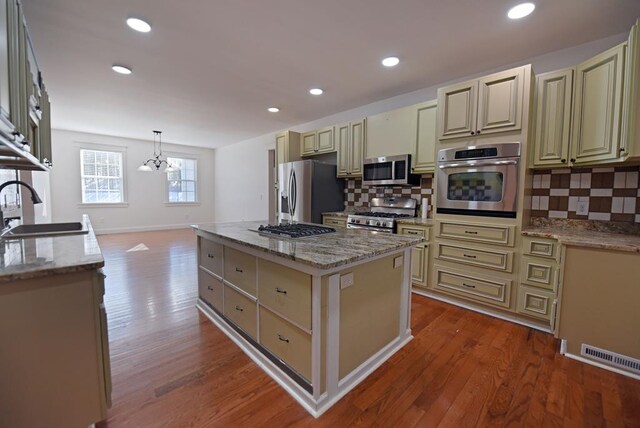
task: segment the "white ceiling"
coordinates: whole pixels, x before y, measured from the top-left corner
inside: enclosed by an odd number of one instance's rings
[[[52,127],[150,140],[153,128],[163,130],[163,141],[179,144],[217,147],[299,124],[352,108],[556,50],[628,31],[640,12],[640,0],[536,0],[536,12],[520,21],[506,19],[506,10],[518,0],[183,0],[23,0],[26,17],[42,73],[52,98]],[[144,17],[154,25],[150,34],[137,33],[126,26],[125,19],[130,16]],[[380,59],[392,54],[401,58],[400,66],[390,69],[380,66]],[[130,66],[134,74],[125,77],[111,71],[114,62]],[[319,86],[326,91],[320,98],[309,95],[308,88]],[[279,106],[281,113],[267,113],[268,106]]]

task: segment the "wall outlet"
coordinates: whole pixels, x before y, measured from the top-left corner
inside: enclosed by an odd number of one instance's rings
[[[394,259],[394,268],[398,268],[402,266],[403,264],[403,256],[399,256],[395,258]]]
[[[588,201],[577,201],[576,206],[576,214],[579,215],[588,215],[589,203]]]
[[[354,283],[354,277],[353,273],[347,273],[349,274],[342,275],[340,278],[340,288],[341,290],[348,287],[352,286]]]

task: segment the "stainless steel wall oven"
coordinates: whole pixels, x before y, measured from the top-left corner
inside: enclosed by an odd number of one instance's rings
[[[461,148],[443,149],[438,152],[438,164],[436,212],[443,214],[452,214],[515,218],[517,214],[517,206],[520,154],[521,146],[520,142],[506,143],[486,144]]]

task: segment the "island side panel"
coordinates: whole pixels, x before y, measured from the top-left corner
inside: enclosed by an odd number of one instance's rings
[[[397,263],[394,268],[394,260],[403,256],[398,254],[376,260],[341,271],[340,314],[339,367],[339,378],[342,379],[399,336],[401,320],[401,312],[403,272],[403,263]],[[353,284],[349,286],[347,277],[353,274]]]

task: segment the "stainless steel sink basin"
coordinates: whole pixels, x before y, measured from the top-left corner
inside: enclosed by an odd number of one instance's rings
[[[83,222],[68,222],[66,223],[53,223],[31,224],[27,224],[16,226],[7,230],[0,235],[3,239],[22,238],[39,237],[76,234],[85,234],[89,232]]]

